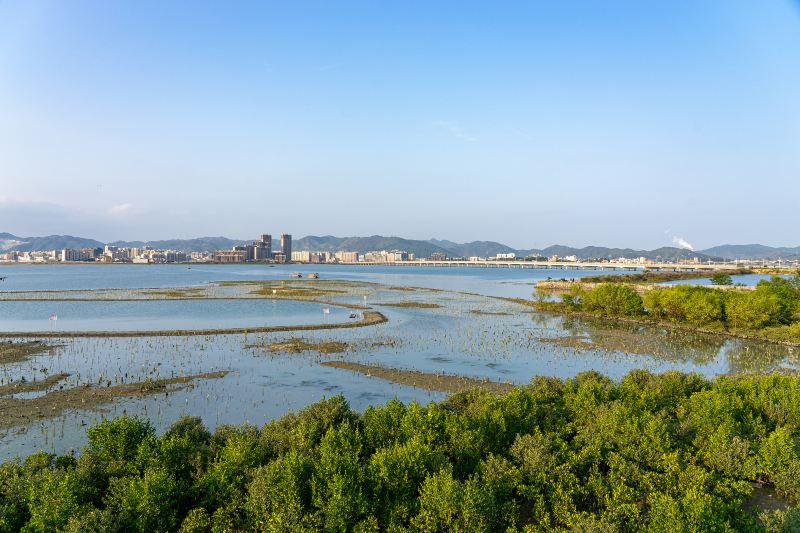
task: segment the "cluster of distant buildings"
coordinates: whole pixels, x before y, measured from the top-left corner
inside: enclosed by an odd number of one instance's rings
[[[142,264],[161,263],[200,262],[236,263],[256,261],[288,262],[292,255],[292,235],[282,234],[280,238],[280,248],[273,251],[271,234],[264,234],[251,244],[236,246],[229,250],[188,252],[169,249],[155,249],[149,246],[135,247],[127,247],[108,245],[103,247],[37,251],[10,251],[0,254],[0,262],[35,263],[76,262],[127,263]]]
[[[290,262],[292,257],[292,235],[288,234],[280,234],[280,249],[273,250],[272,236],[269,234],[262,234],[259,240],[255,240],[251,244],[234,246],[229,250],[220,250],[212,253],[207,260],[220,263],[238,263],[258,261],[266,261],[283,263]]]
[[[363,254],[355,251],[339,251],[335,252],[325,251],[296,251],[292,253],[292,262],[317,264],[324,263],[356,263],[360,262],[377,263],[390,263],[408,261],[415,261],[415,255],[406,251],[396,250],[382,250],[380,251],[370,251]]]
[[[107,245],[105,247],[68,249],[39,251],[11,251],[0,254],[0,262],[37,263],[68,262],[134,263],[161,263],[184,262],[190,260],[189,255],[185,252],[177,250],[157,250],[147,246],[139,247],[122,247]]]
[[[432,252],[428,258],[418,259],[415,254],[400,250],[384,250],[361,253],[356,251],[309,251],[292,249],[292,234],[280,234],[278,245],[274,246],[271,234],[262,234],[259,239],[247,244],[234,246],[227,250],[187,252],[169,249],[155,249],[149,246],[127,247],[108,245],[102,247],[36,251],[10,251],[0,254],[0,262],[35,263],[74,262],[127,263],[168,263],[193,262],[234,263],[256,262],[321,264],[326,263],[369,264],[415,262],[420,263],[453,261],[462,262],[528,262],[577,263],[588,260],[580,259],[575,255],[545,257],[536,255],[520,256],[514,252],[498,253],[492,256],[450,257],[444,252]],[[645,265],[659,263],[697,264],[703,262],[697,257],[682,261],[653,260],[643,256],[635,258],[604,258],[592,259],[591,263],[603,263],[627,265]],[[791,261],[736,260],[737,264],[754,266],[800,266],[797,260]]]
[[[465,258],[449,258],[446,254],[440,253],[432,253],[430,259],[432,261],[441,261],[452,260],[474,262],[479,262],[500,261],[504,262],[517,261],[521,262],[528,261],[542,262],[565,263],[586,261],[619,264],[642,264],[659,263],[665,261],[659,260],[653,260],[643,256],[636,258],[627,258],[623,257],[617,258],[582,259],[575,255],[568,255],[564,256],[554,255],[549,256],[535,255],[520,256],[512,251],[508,253],[498,253],[493,256],[472,256]],[[699,263],[700,259],[696,257],[684,262]]]
[[[361,253],[354,251],[292,251],[292,235],[282,233],[275,248],[271,234],[262,234],[259,239],[247,244],[234,246],[228,250],[186,252],[178,250],[155,249],[149,246],[127,247],[108,245],[104,247],[37,251],[11,251],[0,254],[0,262],[36,263],[75,262],[130,263],[140,264],[190,262],[237,263],[258,262],[323,264],[328,263],[393,263],[417,261],[416,254],[401,250],[384,250]],[[516,253],[499,253],[493,256],[450,257],[444,252],[434,252],[422,261],[466,261],[470,262],[519,261],[580,262],[576,255],[543,257],[538,256],[518,257]],[[646,264],[655,262],[645,257],[633,258],[602,259],[601,262],[621,264]],[[699,258],[687,262],[700,263]]]

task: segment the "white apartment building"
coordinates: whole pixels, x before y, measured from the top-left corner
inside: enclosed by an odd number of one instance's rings
[[[91,261],[94,259],[94,255],[91,250],[83,249],[79,250],[73,249],[62,249],[60,253],[60,258],[59,258],[61,262],[74,261]]]
[[[341,262],[359,262],[359,256],[358,252],[346,251],[339,251],[334,254],[335,259]]]

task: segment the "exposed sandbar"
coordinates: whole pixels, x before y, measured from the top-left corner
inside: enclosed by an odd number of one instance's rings
[[[500,393],[509,391],[513,388],[512,384],[479,379],[465,376],[450,375],[429,373],[413,370],[390,368],[374,365],[368,365],[345,361],[329,361],[320,363],[323,365],[352,371],[400,384],[428,390],[454,393],[475,388]]]
[[[54,347],[38,341],[32,341],[28,342],[0,342],[0,364],[5,364],[21,362],[26,360],[33,356],[39,355],[45,352],[51,351]]]
[[[182,389],[195,379],[212,379],[224,377],[229,371],[218,371],[192,375],[116,385],[107,387],[85,385],[67,389],[53,391],[34,398],[26,399],[0,399],[0,428],[5,428],[27,425],[35,420],[55,417],[71,410],[90,409],[103,404],[109,403],[118,397],[141,397],[153,394],[172,392]]]
[[[46,390],[71,375],[67,373],[59,373],[48,376],[43,379],[34,381],[24,381],[20,380],[0,386],[0,396],[7,396],[20,393],[37,392]]]
[[[373,305],[378,305],[386,307],[409,308],[431,309],[443,307],[439,304],[426,302],[408,301],[404,301],[402,302],[376,303]]]
[[[267,344],[257,344],[247,345],[246,348],[264,348],[272,352],[277,352],[300,353],[306,351],[316,351],[320,353],[341,353],[349,347],[345,342],[333,341],[310,342],[300,338],[294,337],[284,341]]]

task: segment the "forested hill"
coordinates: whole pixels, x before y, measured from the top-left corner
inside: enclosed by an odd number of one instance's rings
[[[0,251],[12,250],[17,251],[52,250],[71,248],[102,247],[103,243],[93,239],[72,236],[70,235],[53,235],[41,237],[21,237],[8,233],[0,233]]]
[[[639,250],[627,248],[612,248],[593,246],[578,248],[558,245],[554,245],[538,251],[540,255],[547,257],[556,255],[562,257],[575,255],[578,259],[609,259],[622,257],[632,259],[643,257],[653,260],[664,260],[668,261],[681,260],[689,260],[696,257],[701,260],[711,260],[716,258],[703,252],[694,251],[675,247],[663,247],[652,250]],[[537,250],[532,250],[528,253],[536,254]]]
[[[293,249],[298,250],[321,251],[353,251],[361,253],[379,250],[401,250],[413,253],[420,258],[428,257],[435,252],[444,253],[450,255],[454,255],[444,248],[426,241],[406,239],[398,237],[387,237],[375,235],[367,237],[308,236],[297,240],[293,244]]]
[[[115,246],[126,247],[141,247],[145,245],[155,249],[166,249],[179,250],[187,252],[200,251],[211,251],[225,249],[229,249],[234,246],[243,244],[250,241],[236,240],[219,236],[221,237],[204,237],[189,239],[176,239],[149,241],[116,241],[110,244]]]
[[[787,259],[796,258],[800,253],[800,246],[792,247],[771,247],[758,244],[736,245],[727,245],[717,246],[704,250],[703,253],[716,256],[728,260],[733,260],[742,258],[755,259],[778,259],[782,258]]]

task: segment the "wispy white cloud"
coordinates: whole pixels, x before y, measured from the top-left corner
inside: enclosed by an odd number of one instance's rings
[[[460,125],[451,121],[438,120],[433,122],[433,125],[446,131],[456,138],[468,142],[476,142],[478,139],[464,131]]]
[[[0,233],[5,232],[25,236],[37,236],[55,234],[70,234],[102,239],[107,238],[112,239],[120,238],[121,233],[130,231],[133,222],[138,229],[147,224],[155,218],[145,217],[133,217],[134,214],[143,214],[150,211],[126,202],[98,209],[93,205],[83,205],[52,202],[44,199],[20,198],[0,196]]]
[[[680,248],[686,249],[694,252],[694,247],[687,241],[683,238],[678,236],[673,236],[672,239],[673,244],[674,244]]]
[[[134,208],[133,204],[129,203],[123,203],[114,205],[108,209],[108,215],[115,217],[122,217],[127,216],[131,214]]]

